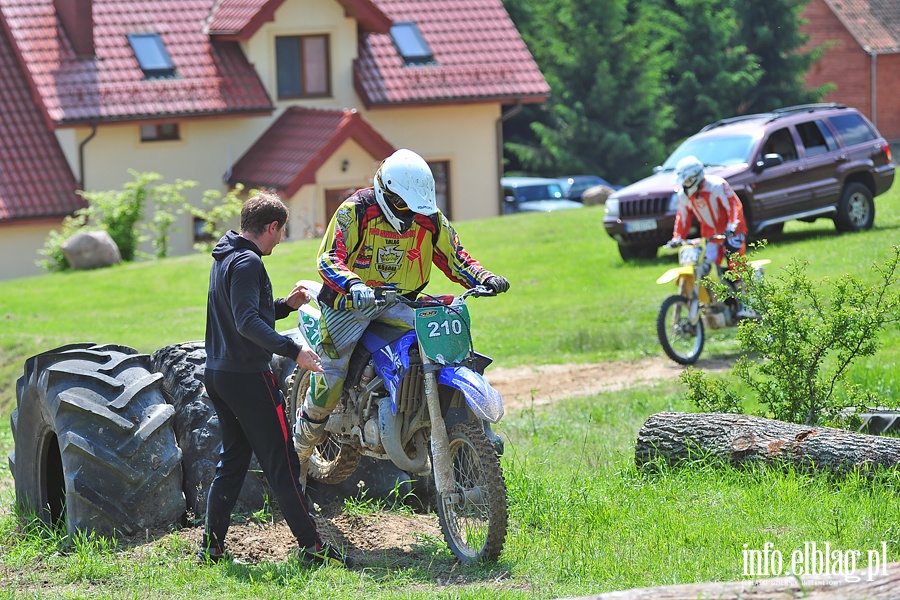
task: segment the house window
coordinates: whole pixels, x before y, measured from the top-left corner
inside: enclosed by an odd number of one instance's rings
[[[140,129],[142,142],[180,140],[180,135],[178,123],[163,123],[161,124],[143,124]]]
[[[441,211],[448,219],[452,218],[451,214],[450,199],[449,172],[450,164],[448,161],[428,162],[434,176],[435,182],[436,204]]]
[[[277,91],[279,99],[293,98],[330,97],[329,35],[311,35],[309,36],[286,36],[276,37]]]
[[[392,25],[390,31],[391,37],[399,53],[404,60],[406,65],[419,65],[430,64],[434,62],[433,54],[415,22],[397,22]]]
[[[208,232],[205,229],[207,222],[206,220],[199,217],[193,217],[193,239],[195,243],[206,242],[213,241],[213,236]]]
[[[134,33],[126,36],[134,54],[146,78],[169,78],[175,76],[175,67],[158,33]]]

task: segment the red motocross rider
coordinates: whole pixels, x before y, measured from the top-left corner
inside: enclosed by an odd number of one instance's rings
[[[748,229],[744,217],[742,203],[726,180],[718,176],[705,174],[704,165],[696,156],[686,156],[676,164],[676,178],[678,198],[678,204],[672,240],[668,244],[669,248],[677,246],[689,235],[693,216],[698,219],[700,226],[700,236],[707,237],[724,234],[726,238],[724,242],[710,241],[707,246],[707,261],[716,264],[721,264],[723,258],[727,257],[729,269],[734,266],[732,254],[745,255]],[[736,316],[745,318],[757,316],[751,309],[740,306]]]

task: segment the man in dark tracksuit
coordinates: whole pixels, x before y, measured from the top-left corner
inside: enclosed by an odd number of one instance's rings
[[[198,560],[216,562],[226,556],[224,542],[230,524],[231,514],[247,473],[252,454],[256,454],[285,519],[299,544],[294,554],[301,562],[309,564],[335,563],[349,566],[350,559],[321,541],[301,490],[299,462],[285,416],[284,399],[269,366],[272,353],[293,359],[304,369],[321,372],[319,357],[312,349],[276,332],[274,326],[276,319],[284,318],[311,298],[303,286],[296,286],[287,299],[273,300],[272,287],[261,257],[269,255],[282,238],[289,211],[275,194],[259,193],[245,203],[241,215],[241,234],[230,231],[220,239],[212,253],[214,260],[210,274],[205,345],[207,354],[205,377],[206,389],[217,414],[222,432],[222,446],[219,463],[209,492],[204,536],[198,555]]]

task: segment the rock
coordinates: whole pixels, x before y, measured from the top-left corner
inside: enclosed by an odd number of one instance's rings
[[[60,245],[64,255],[70,266],[75,270],[91,269],[110,266],[122,262],[120,251],[108,232],[100,230],[76,233]]]
[[[606,199],[615,191],[611,187],[601,184],[587,189],[582,194],[582,201],[585,206],[605,204]]]

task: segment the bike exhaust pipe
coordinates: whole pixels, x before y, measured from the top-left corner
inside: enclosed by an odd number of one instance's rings
[[[414,438],[416,457],[411,459],[406,453],[401,443],[400,436],[397,432],[397,415],[393,414],[390,397],[386,397],[379,400],[379,418],[381,443],[392,462],[401,470],[414,474],[418,474],[429,470],[427,466],[428,456],[423,436],[416,434]]]

